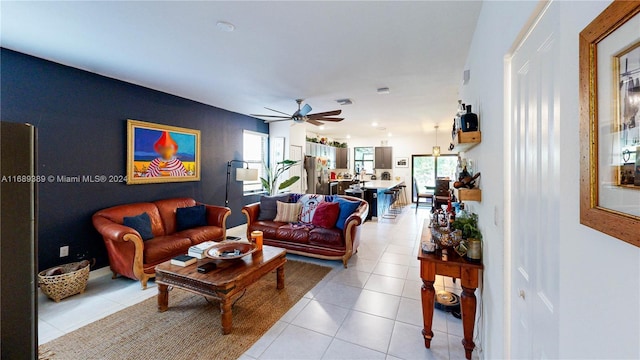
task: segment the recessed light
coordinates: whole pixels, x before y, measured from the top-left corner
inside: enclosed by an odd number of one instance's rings
[[[382,88],[378,88],[377,91],[378,94],[388,94],[390,93],[390,89],[387,87],[380,87]]]
[[[378,125],[378,123],[376,122],[374,122],[370,125],[373,127],[377,127]]]
[[[351,135],[347,134],[349,135],[346,135],[346,138],[349,139],[351,138]]]
[[[325,128],[324,124],[323,126],[322,124],[320,127],[319,125],[319,130],[324,130]]]
[[[390,133],[392,132],[388,133],[388,137],[392,137],[392,133]]]
[[[233,32],[235,29],[235,25],[232,24],[232,23],[224,21],[218,21],[216,25],[217,29],[224,32]]]

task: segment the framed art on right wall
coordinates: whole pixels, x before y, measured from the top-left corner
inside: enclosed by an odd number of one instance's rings
[[[580,33],[580,147],[581,151],[580,208],[580,222],[585,225],[634,245],[640,247],[640,31],[640,2],[614,1]]]

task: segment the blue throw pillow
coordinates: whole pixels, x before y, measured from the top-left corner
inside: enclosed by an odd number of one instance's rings
[[[197,227],[204,226],[208,226],[206,215],[206,209],[205,205],[197,205],[192,207],[178,208],[176,210],[176,223],[177,231],[180,231]]]
[[[273,221],[277,214],[277,201],[288,203],[290,198],[290,194],[282,194],[284,195],[268,196],[262,196],[260,200],[260,211],[258,219],[260,221]]]
[[[123,217],[123,225],[130,227],[134,229],[139,233],[143,240],[148,240],[154,238],[154,234],[152,232],[151,221],[148,213],[145,212],[141,214],[133,217]]]
[[[337,228],[344,230],[346,221],[351,214],[353,214],[360,205],[360,202],[346,200],[339,197],[335,197],[334,202],[338,203],[340,207],[340,213],[336,225]]]

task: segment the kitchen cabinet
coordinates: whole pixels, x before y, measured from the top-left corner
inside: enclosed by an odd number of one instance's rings
[[[348,155],[349,153],[348,148],[336,148],[335,150],[336,154],[335,156],[336,160],[336,164],[335,168],[338,169],[348,169]]]
[[[393,165],[392,160],[392,147],[375,147],[375,169],[392,169]]]
[[[330,169],[341,168],[339,169],[345,168],[344,169],[348,168],[346,159],[344,163],[345,167],[341,167],[337,165],[337,150],[346,150],[348,149],[334,148],[336,147],[310,142],[306,142],[306,155],[309,156],[326,158],[328,161],[328,165]]]

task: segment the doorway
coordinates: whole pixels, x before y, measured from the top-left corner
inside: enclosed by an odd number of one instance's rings
[[[426,191],[432,193],[435,189],[436,179],[441,178],[445,178],[456,179],[456,171],[458,155],[454,154],[441,155],[436,157],[430,155],[412,155],[412,179],[416,180],[420,192]],[[412,201],[415,202],[417,195],[411,185],[412,193]]]

